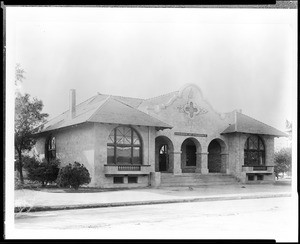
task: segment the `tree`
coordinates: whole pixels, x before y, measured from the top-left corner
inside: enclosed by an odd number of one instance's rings
[[[25,70],[20,67],[22,66],[18,63],[17,65],[16,63],[15,70],[15,85],[17,85],[19,81],[20,82],[22,83],[23,81],[24,78],[25,80],[24,72],[25,74]]]
[[[15,101],[15,149],[18,159],[18,170],[20,174],[20,178],[22,185],[24,182],[22,168],[23,170],[22,155],[23,153],[32,149],[36,141],[34,137],[33,138],[34,129],[41,125],[41,124],[45,122],[45,118],[48,117],[48,114],[42,112],[43,105],[42,101],[35,98],[32,99],[29,94],[25,93],[23,96],[21,93],[17,93]],[[16,79],[22,80],[24,78],[23,74],[24,70],[21,71],[21,73],[17,73],[17,67],[16,69]]]
[[[282,148],[280,151],[275,153],[275,159],[274,157],[275,163],[275,170],[274,170],[276,178],[278,179],[280,173],[292,172],[291,171],[292,153],[292,152],[291,148]]]

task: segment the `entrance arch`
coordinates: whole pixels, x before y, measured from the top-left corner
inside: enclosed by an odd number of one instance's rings
[[[201,147],[199,141],[194,138],[188,138],[184,140],[181,146],[181,164],[182,172],[185,173],[191,172],[195,172],[197,164],[197,160],[199,160],[196,154],[201,152]]]
[[[220,139],[213,139],[210,143],[208,147],[208,172],[211,173],[226,173],[226,158],[221,156],[224,155],[224,154],[226,150],[226,146],[224,142]]]
[[[155,140],[155,171],[158,172],[170,172],[172,171],[172,167],[174,160],[174,156],[172,153],[174,150],[173,144],[171,140],[168,137],[164,136],[158,136]]]

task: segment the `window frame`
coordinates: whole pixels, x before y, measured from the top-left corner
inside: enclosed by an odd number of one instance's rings
[[[143,152],[142,154],[143,148],[142,141],[141,137],[137,131],[133,128],[129,126],[125,126],[121,125],[123,126],[118,126],[113,129],[110,133],[107,141],[107,148],[109,147],[113,147],[113,163],[109,162],[108,159],[108,154],[107,157],[107,164],[112,165],[119,165],[117,164],[123,165],[127,165],[125,164],[119,163],[118,164],[117,158],[118,160],[117,148],[123,148],[130,147],[130,162],[128,163],[127,164],[132,165],[142,165],[143,163]],[[130,143],[118,143],[117,140],[117,131],[119,128],[123,128],[130,129]],[[139,161],[138,163],[134,163],[134,148],[138,148],[139,150]],[[139,140],[139,144],[134,144],[134,132]],[[110,142],[111,135],[113,132],[113,137],[114,143]]]
[[[51,133],[47,138],[46,140],[45,147],[45,157],[47,161],[54,160],[56,159],[56,140],[55,135],[54,137]]]
[[[261,137],[257,135],[250,135],[247,139],[244,145],[244,165],[247,166],[251,167],[252,166],[265,166],[266,164],[265,155],[266,155],[265,151],[265,146],[263,141]],[[252,153],[256,153],[257,157],[256,156],[256,161],[259,163],[254,165],[250,163],[250,154]],[[251,140],[254,138],[254,136],[257,141],[257,148],[253,149],[250,149],[250,140]],[[262,161],[262,163],[261,164],[258,162]],[[263,149],[261,149],[261,144],[262,146]]]

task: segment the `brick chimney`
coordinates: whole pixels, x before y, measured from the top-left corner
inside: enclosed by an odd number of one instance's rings
[[[75,89],[71,89],[69,95],[69,118],[72,119],[76,116],[76,91]]]

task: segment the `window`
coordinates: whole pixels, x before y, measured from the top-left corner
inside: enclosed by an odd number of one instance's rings
[[[138,183],[138,177],[129,176],[128,179],[128,183]]]
[[[122,164],[126,165],[131,164],[142,164],[142,147],[141,140],[137,132],[130,127],[124,126],[119,126],[114,129],[110,134],[108,138],[107,147],[107,164]]]
[[[124,178],[122,177],[114,177],[113,179],[113,183],[116,184],[120,184],[124,183]]]
[[[253,135],[247,139],[247,140],[244,146],[244,165],[247,166],[256,166],[265,165],[265,148],[263,142],[259,136]]]
[[[48,161],[49,161],[56,158],[56,151],[55,136],[54,138],[51,134],[46,141],[45,150],[45,156]]]

